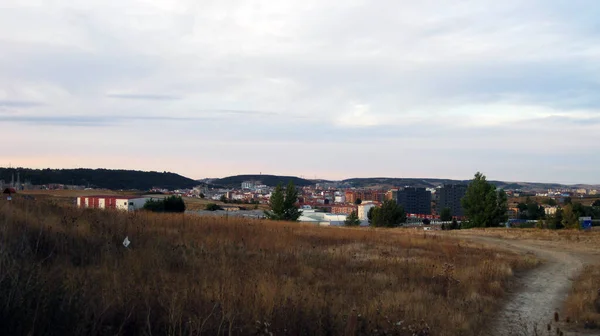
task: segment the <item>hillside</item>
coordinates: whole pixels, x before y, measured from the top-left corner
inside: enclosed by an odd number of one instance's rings
[[[241,183],[247,181],[259,181],[263,184],[270,186],[275,186],[280,183],[284,185],[288,184],[290,180],[297,186],[307,186],[315,184],[312,181],[297,177],[291,176],[262,175],[235,175],[237,176],[232,176],[213,180],[212,184],[230,187],[240,187]]]
[[[141,190],[147,190],[154,187],[171,189],[190,188],[198,185],[199,183],[193,180],[177,174],[168,172],[152,172],[128,170],[88,169],[39,169],[17,168],[0,168],[0,180],[4,180],[8,184],[11,180],[14,173],[15,181],[19,172],[21,182],[28,181],[34,185],[53,184],[82,185],[97,188],[102,188],[116,190],[128,190],[132,189]]]
[[[355,187],[393,186],[400,187],[406,186],[432,188],[445,184],[468,184],[471,180],[456,180],[448,179],[426,178],[389,178],[379,177],[377,178],[355,178],[343,180],[342,183],[348,183]],[[516,182],[496,181],[492,180],[489,182],[501,189],[510,190],[536,190],[559,189],[581,188],[590,189],[598,189],[598,185],[587,185],[583,184],[571,185],[567,185],[555,183]]]
[[[468,181],[462,181],[446,179],[411,178],[389,178],[380,177],[376,178],[354,178],[343,180],[342,182],[350,184],[355,187],[361,187],[380,186],[384,185],[389,186],[403,187],[407,186],[414,187],[419,187],[432,188],[440,185],[453,183],[452,184],[468,183]]]

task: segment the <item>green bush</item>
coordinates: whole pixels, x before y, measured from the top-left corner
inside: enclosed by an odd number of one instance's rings
[[[205,208],[205,210],[209,211],[213,211],[222,210],[222,207],[214,203],[208,203]]]
[[[151,199],[146,202],[143,209],[155,212],[161,212],[180,213],[185,212],[186,208],[185,203],[181,197],[173,195],[165,198],[161,200],[157,200]]]

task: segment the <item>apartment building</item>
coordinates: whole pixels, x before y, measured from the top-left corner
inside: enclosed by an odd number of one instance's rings
[[[431,192],[424,188],[410,187],[406,187],[397,191],[397,204],[402,205],[406,213],[413,214],[431,215]]]
[[[437,203],[437,212],[440,213],[445,208],[449,208],[453,216],[464,217],[464,210],[461,204],[461,199],[466,195],[467,185],[459,184],[448,184],[450,185],[445,185],[436,193],[439,193],[439,200]]]

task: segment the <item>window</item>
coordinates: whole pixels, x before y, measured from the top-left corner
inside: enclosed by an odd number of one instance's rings
[[[127,205],[127,201],[126,202],[125,200],[124,205]]]
[[[135,204],[133,202],[129,202],[129,205],[132,206]]]

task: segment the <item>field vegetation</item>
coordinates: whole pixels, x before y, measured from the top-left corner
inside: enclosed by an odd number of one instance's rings
[[[600,229],[596,228],[590,231],[586,231],[574,229],[553,230],[549,230],[530,228],[515,229],[501,228],[476,228],[469,230],[457,231],[455,235],[462,236],[485,236],[509,239],[515,239],[546,242],[552,242],[563,246],[567,246],[574,251],[600,252]]]
[[[600,263],[587,265],[579,276],[574,282],[572,289],[565,304],[565,310],[566,316],[570,317],[571,321],[580,327],[588,329],[600,329]]]
[[[589,329],[600,329],[600,229],[596,228],[590,231],[572,230],[510,229],[500,228],[487,228],[456,232],[455,235],[462,236],[487,236],[512,240],[516,239],[528,241],[565,250],[579,255],[586,260],[584,270],[573,281],[571,290],[564,306],[564,317],[572,326]]]
[[[297,223],[140,212],[126,213],[109,210],[80,209],[47,200],[16,198],[12,201],[0,200],[0,334],[91,335],[269,335],[480,335],[488,319],[498,308],[515,273],[537,266],[533,256],[499,251],[470,244],[453,237],[444,237],[407,229],[333,228],[310,226]],[[126,236],[131,243],[127,248],[122,243]]]

